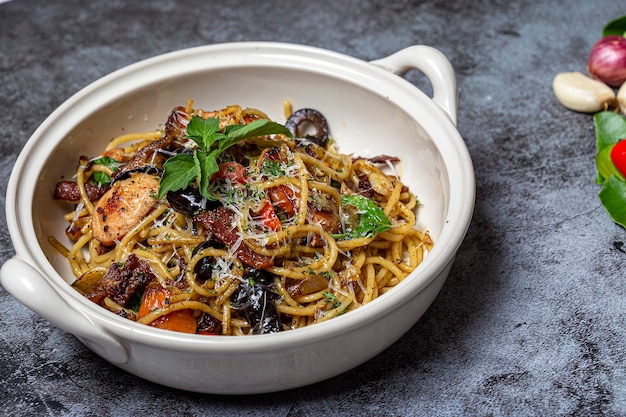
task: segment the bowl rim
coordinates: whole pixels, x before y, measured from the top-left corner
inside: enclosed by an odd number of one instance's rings
[[[237,352],[264,349],[274,349],[282,345],[299,346],[315,341],[331,338],[347,329],[364,326],[403,304],[422,290],[453,260],[469,226],[475,202],[474,172],[470,155],[459,132],[441,108],[419,89],[406,80],[364,60],[318,47],[276,42],[235,42],[199,46],[178,50],[142,60],[117,70],[93,82],[72,95],[51,113],[32,134],[18,157],[8,182],[5,208],[8,228],[17,256],[37,269],[64,301],[105,330],[129,340],[151,345],[171,348],[174,341],[178,350],[225,349]],[[34,186],[28,193],[22,186],[24,182],[34,183],[40,171],[25,162],[31,159],[48,155],[64,138],[52,135],[58,130],[72,130],[59,124],[69,117],[67,111],[76,111],[77,105],[102,100],[91,107],[86,107],[71,115],[70,119],[81,120],[118,98],[124,89],[139,88],[147,83],[197,70],[196,66],[186,70],[176,65],[176,60],[200,60],[215,67],[233,65],[238,61],[240,65],[293,66],[302,71],[301,65],[304,60],[311,68],[341,77],[360,81],[368,79],[390,86],[390,91],[385,92],[385,99],[400,103],[408,103],[417,99],[420,105],[428,109],[430,117],[425,130],[439,132],[435,144],[440,150],[448,173],[452,168],[462,175],[450,183],[450,197],[444,223],[438,240],[446,245],[436,245],[420,266],[398,285],[403,291],[393,291],[359,308],[357,314],[346,314],[315,326],[267,335],[251,335],[244,338],[214,338],[176,333],[139,324],[120,317],[96,305],[82,296],[67,284],[49,261],[39,245],[27,245],[30,240],[38,241],[33,220],[33,202]],[[175,74],[158,70],[163,68],[178,70]],[[269,57],[282,57],[270,63],[265,61]],[[109,94],[112,87],[117,94]]]

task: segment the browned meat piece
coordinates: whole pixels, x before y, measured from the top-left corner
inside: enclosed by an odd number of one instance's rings
[[[235,214],[230,210],[221,206],[214,210],[201,212],[194,217],[194,221],[203,225],[207,238],[214,238],[229,246],[233,246],[239,238],[236,227],[234,226]],[[242,242],[236,250],[237,257],[245,264],[260,269],[268,268],[273,266],[273,258],[258,254]]]
[[[322,147],[314,143],[307,139],[303,138],[295,138],[295,142],[298,149],[310,156],[320,160],[324,158],[325,149]]]
[[[213,174],[211,178],[211,182],[215,181],[219,179],[224,180],[229,180],[233,183],[243,184],[242,185],[246,184],[249,180],[248,170],[242,165],[236,162],[226,162],[219,165],[217,172]]]
[[[356,191],[360,194],[368,198],[372,198],[373,197],[375,193],[372,187],[366,174],[360,173],[358,174],[357,175],[359,180],[358,187]]]
[[[139,259],[136,255],[132,254],[122,263],[114,263],[110,266],[105,274],[96,285],[94,291],[84,295],[89,299],[101,305],[103,299],[108,296],[117,303],[125,307],[133,295],[138,291],[143,292],[149,283],[156,278],[147,262]]]
[[[70,203],[77,204],[80,200],[80,194],[78,186],[76,182],[68,181],[61,181],[56,184],[54,194],[54,199],[62,200]],[[90,184],[85,184],[85,190],[90,201],[95,201],[102,197],[109,189],[111,187],[107,186],[97,187]]]
[[[190,117],[186,112],[184,108],[179,106],[172,110],[165,125],[165,132],[161,139],[151,143],[138,151],[134,157],[121,169],[114,173],[114,177],[118,177],[130,171],[134,171],[147,165],[154,166],[161,166],[166,157],[158,155],[159,151],[169,148],[175,139],[182,139],[186,134],[186,127]]]
[[[332,233],[338,233],[340,230],[341,224],[338,211],[338,208],[334,199],[328,198],[323,194],[312,190],[309,195],[309,201],[307,219],[308,223],[318,225],[327,232]],[[317,235],[312,237],[310,244],[313,247],[323,247],[325,243],[321,237]]]
[[[198,321],[197,333],[207,335],[219,335],[221,332],[221,322],[217,319],[208,314],[204,313]]]
[[[68,227],[65,232],[68,237],[69,238],[74,242],[76,242],[81,236],[82,238],[82,233],[80,228],[76,226],[77,225],[73,223],[68,226]]]
[[[264,149],[260,155],[257,164],[260,170],[263,171],[264,164],[268,161],[287,163],[288,161],[288,157],[285,150],[280,147],[272,147]]]

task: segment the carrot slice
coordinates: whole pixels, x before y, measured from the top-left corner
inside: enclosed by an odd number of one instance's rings
[[[163,329],[187,333],[196,333],[197,325],[193,310],[189,309],[185,309],[172,312],[158,318],[149,324],[152,326]],[[138,313],[140,319],[156,309],[164,308],[169,302],[169,298],[173,293],[169,290],[156,283],[148,286],[143,296]]]

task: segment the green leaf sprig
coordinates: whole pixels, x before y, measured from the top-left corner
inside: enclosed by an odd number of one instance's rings
[[[626,119],[622,116],[610,111],[606,111],[594,114],[594,121],[596,136],[597,151],[596,156],[596,163],[597,171],[596,182],[603,185],[599,194],[599,198],[605,209],[613,221],[621,226],[626,227],[626,183],[623,177],[611,161],[610,152],[617,142],[626,137]]]
[[[120,163],[116,160],[110,157],[103,156],[93,160],[93,165],[103,165],[115,172],[119,169]],[[92,175],[91,179],[94,184],[99,187],[109,185],[112,181],[111,176],[104,172],[100,171],[95,171]]]
[[[354,239],[364,237],[370,237],[375,234],[383,232],[391,228],[391,222],[384,212],[382,208],[377,205],[374,201],[361,195],[342,195],[342,207],[349,205],[357,208],[358,217],[358,221],[353,225],[351,229],[341,234],[333,234],[333,237],[340,240],[349,239]]]
[[[209,118],[205,119],[199,116],[193,116],[187,126],[187,138],[193,140],[197,146],[194,150],[193,155],[179,154],[170,158],[164,163],[158,198],[162,198],[168,192],[186,188],[193,180],[197,181],[199,190],[202,196],[210,200],[217,200],[210,193],[208,189],[211,176],[219,170],[218,158],[224,151],[241,140],[274,134],[282,134],[292,138],[291,132],[284,126],[278,123],[263,119],[256,120],[246,125],[240,124],[227,126],[222,133],[219,126],[220,120],[216,118]]]

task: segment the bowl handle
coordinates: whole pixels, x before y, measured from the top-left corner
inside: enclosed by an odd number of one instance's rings
[[[450,62],[443,53],[432,47],[424,45],[414,45],[401,50],[387,57],[369,62],[402,77],[409,69],[416,69],[424,73],[431,83],[433,88],[433,100],[437,105],[443,109],[455,126],[457,125],[458,94],[457,88],[457,84],[454,70]]]
[[[19,301],[57,327],[66,331],[76,336],[99,355],[114,363],[122,364],[128,362],[129,358],[128,351],[122,343],[95,323],[79,310],[71,307],[36,269],[19,258],[15,257],[6,261],[0,269],[0,281],[5,289]]]

